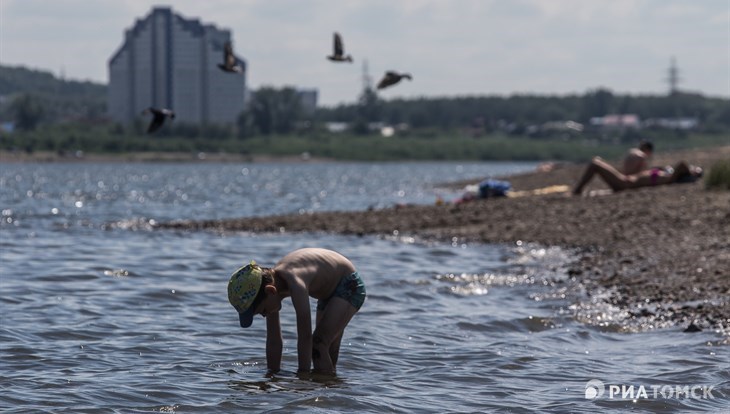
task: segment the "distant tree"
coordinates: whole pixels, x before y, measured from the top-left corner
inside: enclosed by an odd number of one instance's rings
[[[381,111],[381,105],[378,97],[374,90],[370,87],[366,87],[362,92],[358,100],[358,114],[367,122],[376,122],[380,121]]]
[[[609,90],[600,88],[594,91],[590,91],[584,95],[581,116],[581,121],[585,122],[589,121],[591,117],[603,116],[610,113],[614,110],[614,94]]]
[[[38,70],[29,69],[24,67],[16,67],[0,65],[0,95],[7,95],[17,93],[32,93],[36,95],[46,94],[63,96],[72,99],[79,99],[84,98],[96,101],[105,101],[107,92],[107,85],[85,81],[68,80],[56,78],[51,72]]]
[[[33,70],[21,67],[12,67],[0,65],[0,95],[7,96],[21,96],[25,94],[31,94],[40,104],[43,112],[41,121],[44,125],[77,120],[86,120],[103,121],[106,117],[106,111],[107,89],[106,85],[89,82],[82,82],[55,78],[51,72]],[[0,112],[8,114],[10,103],[3,105],[0,102]]]
[[[709,113],[706,120],[708,128],[713,132],[719,132],[723,130],[727,130],[730,126],[730,101],[722,105],[717,105],[714,111]]]
[[[255,127],[253,123],[253,118],[250,111],[244,109],[239,115],[236,122],[237,132],[237,138],[243,139],[251,137],[255,135],[256,133]]]
[[[379,98],[373,89],[369,87],[364,88],[359,97],[358,100],[355,117],[352,128],[354,133],[363,135],[369,133],[369,124],[373,122],[377,122],[381,121],[381,106]]]
[[[250,117],[250,122],[258,133],[265,135],[278,134],[287,134],[293,132],[297,123],[300,119],[303,113],[300,98],[298,93],[293,87],[286,87],[279,89],[271,87],[263,87],[254,92],[249,106],[242,120],[249,123],[248,117]]]
[[[292,87],[284,87],[277,92],[276,96],[275,117],[274,129],[277,134],[288,134],[295,130],[297,122],[300,120],[304,113],[299,93]]]
[[[220,140],[229,138],[233,136],[233,130],[232,126],[227,124],[222,124],[213,123],[209,124],[203,124],[200,129],[201,136],[209,139]]]
[[[44,117],[45,111],[41,100],[34,96],[26,93],[15,98],[11,105],[11,110],[14,114],[15,120],[15,125],[18,129],[25,130],[32,130],[37,127]]]
[[[109,127],[109,130],[110,134],[115,135],[124,135],[125,131],[125,130],[124,126],[120,123],[116,122]]]
[[[251,117],[253,125],[256,128],[257,132],[263,135],[271,135],[274,129],[274,109],[275,105],[274,101],[275,89],[268,87],[262,87],[253,93],[250,105],[249,106],[248,111]]]
[[[160,137],[175,135],[176,136],[180,136],[188,138],[195,138],[200,137],[203,133],[204,125],[196,123],[176,122],[174,124],[172,123],[163,128],[155,132],[155,136]]]

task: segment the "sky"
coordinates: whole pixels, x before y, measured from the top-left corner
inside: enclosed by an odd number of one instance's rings
[[[615,93],[662,94],[670,89],[667,81],[671,58],[675,58],[680,78],[679,89],[730,99],[730,0],[183,0],[164,2],[141,0],[0,0],[0,64],[46,70],[69,79],[108,83],[108,60],[123,43],[124,31],[149,14],[153,6],[169,6],[180,15],[231,30],[236,54],[248,62],[247,84],[252,90],[264,86],[318,89],[320,106],[355,102],[363,88],[364,72],[376,83],[387,69],[410,73],[414,78],[379,92],[383,99],[526,94],[566,95],[607,87]],[[332,50],[332,35],[336,30],[342,34],[346,53],[353,54],[353,64],[331,63],[324,57]]]

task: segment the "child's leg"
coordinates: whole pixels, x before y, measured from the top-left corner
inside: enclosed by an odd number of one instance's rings
[[[344,329],[340,334],[330,346],[329,351],[330,358],[332,362],[332,366],[336,368],[339,352],[340,345],[344,331]],[[316,314],[316,323],[318,327],[324,312],[318,310]]]
[[[330,346],[329,352],[333,367],[336,368],[337,363],[339,354],[340,346],[344,330],[340,333],[340,334]]]
[[[312,345],[312,360],[315,372],[324,373],[334,373],[336,364],[338,358],[340,342],[345,328],[357,311],[355,307],[346,300],[338,297],[331,297],[323,311],[317,313],[317,324],[313,334]]]

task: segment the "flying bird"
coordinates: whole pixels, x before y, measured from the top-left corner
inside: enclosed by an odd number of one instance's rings
[[[335,62],[353,62],[351,55],[344,55],[344,49],[342,39],[339,33],[335,32],[334,35],[334,47],[332,56],[327,56],[328,59]]]
[[[387,71],[384,76],[377,85],[377,89],[383,89],[390,86],[394,85],[401,81],[404,77],[409,80],[412,80],[412,76],[407,73],[399,73],[392,71]]]
[[[231,42],[226,42],[224,46],[224,59],[223,63],[219,63],[218,67],[225,72],[234,73],[243,73],[243,67],[239,65],[233,53]]]
[[[175,113],[169,109],[149,107],[142,112],[143,115],[152,114],[153,118],[148,127],[147,133],[152,133],[159,129],[163,124],[167,117],[174,119],[175,117]]]

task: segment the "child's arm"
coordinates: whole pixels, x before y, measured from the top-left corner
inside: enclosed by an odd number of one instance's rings
[[[267,337],[266,338],[266,349],[267,367],[270,373],[275,373],[279,371],[281,362],[283,343],[282,335],[280,325],[279,312],[268,314],[266,318]]]
[[[296,283],[290,283],[290,292],[292,303],[296,313],[297,323],[297,334],[298,340],[297,344],[298,356],[298,372],[308,372],[311,370],[312,348],[312,338],[311,313],[308,290],[300,280],[295,279]]]

